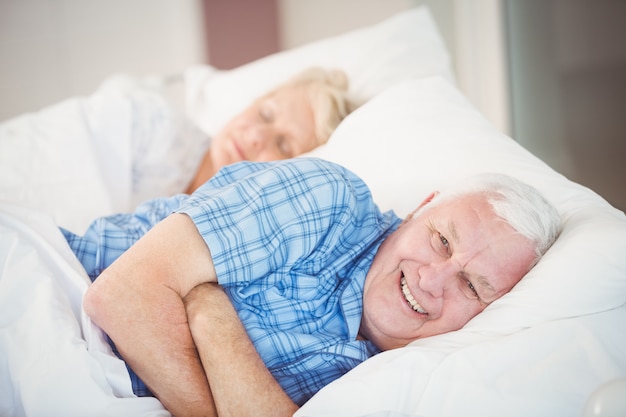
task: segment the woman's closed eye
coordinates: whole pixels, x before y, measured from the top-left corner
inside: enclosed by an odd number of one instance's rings
[[[279,135],[276,139],[276,144],[279,151],[283,157],[288,158],[290,158],[294,156],[291,145],[288,139],[284,136],[283,135]]]
[[[259,115],[262,121],[266,123],[271,123],[273,120],[274,116],[272,110],[267,106],[263,105],[259,107]]]

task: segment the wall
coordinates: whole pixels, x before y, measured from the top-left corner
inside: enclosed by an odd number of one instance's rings
[[[351,29],[375,23],[420,2],[405,0],[228,0],[0,0],[0,120],[42,108],[71,96],[90,94],[106,76],[121,72],[137,75],[175,73],[189,65],[209,62],[221,68],[229,68],[281,48],[289,48],[312,40],[335,35]],[[251,21],[258,28],[265,25],[251,20],[264,15],[258,9],[261,2],[279,10],[271,19],[282,18],[281,26],[268,36],[248,33]],[[251,42],[267,36],[281,37],[244,50]],[[209,29],[204,27],[204,21],[222,21]],[[227,54],[229,48],[238,52]],[[206,39],[207,32],[212,38]]]
[[[250,12],[250,2],[256,7],[260,0],[109,0],[0,0],[0,120],[39,109],[74,95],[90,94],[106,76],[121,72],[137,75],[174,73],[192,64],[209,62],[212,50],[205,35],[212,32],[204,27],[205,13],[223,22],[212,35],[214,60],[221,68],[228,68],[270,52],[272,48],[286,48],[377,22],[397,12],[413,6],[417,2],[405,0],[268,0],[261,3],[278,3],[278,17],[283,19],[281,44],[267,46],[265,42],[263,51],[253,50],[241,51],[233,56],[225,54],[224,49],[242,49],[232,43],[249,44],[251,38],[244,28],[249,27],[228,12]],[[225,12],[222,7],[225,2],[229,8]],[[250,16],[258,18],[259,12]]]
[[[72,95],[89,94],[107,76],[117,72],[126,72],[138,75],[150,73],[165,74],[176,72],[188,65],[206,61],[206,50],[200,0],[0,0],[0,120],[52,104]]]
[[[626,195],[623,184],[626,173],[626,120],[623,113],[626,108],[626,44],[620,40],[626,39],[626,2],[619,0],[507,0],[506,5],[510,46],[514,137],[534,153],[570,178],[593,189],[618,208],[626,211]]]
[[[203,0],[206,29],[206,35],[208,42],[208,61],[213,66],[220,69],[231,69],[251,61],[276,52],[280,50],[280,28],[278,22],[277,0]]]
[[[407,0],[317,0],[313,1],[303,0],[278,0],[281,30],[281,45],[283,49],[289,49],[316,40],[340,34],[347,31],[374,24],[401,11],[414,7],[415,1]]]

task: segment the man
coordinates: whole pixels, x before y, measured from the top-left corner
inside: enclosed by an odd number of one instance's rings
[[[68,241],[93,279],[103,271],[85,296],[84,309],[111,337],[123,358],[174,415],[245,415],[247,405],[253,414],[289,415],[319,389],[378,351],[403,346],[418,338],[456,330],[515,285],[558,236],[558,217],[553,208],[530,187],[518,183],[502,188],[512,195],[501,195],[498,177],[495,190],[482,181],[470,192],[428,197],[419,209],[402,222],[392,213],[380,213],[363,182],[344,168],[320,160],[302,159],[270,164],[238,164],[227,168],[192,195],[150,202],[133,215],[121,215],[97,221],[82,239],[67,233]]]

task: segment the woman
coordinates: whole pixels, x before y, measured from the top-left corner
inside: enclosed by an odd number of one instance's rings
[[[192,191],[212,176],[224,165],[243,160],[262,161],[287,158],[309,151],[327,140],[332,131],[351,109],[347,94],[347,78],[341,71],[310,68],[258,99],[209,139],[187,114],[180,102],[178,78],[173,82],[134,77],[122,74],[109,77],[90,95],[72,97],[47,107],[0,123],[0,145],[3,155],[0,179],[0,199],[37,208],[52,215],[57,223],[73,230],[82,231],[94,218],[111,213],[131,210],[146,200]]]
[[[347,95],[348,81],[344,72],[339,70],[329,70],[313,67],[304,71],[260,97],[244,110],[228,122],[216,136],[212,138],[211,144],[204,156],[197,171],[185,192],[191,193],[210,178],[223,166],[243,160],[256,161],[266,161],[286,159],[308,152],[325,143],[339,123],[354,109]]]

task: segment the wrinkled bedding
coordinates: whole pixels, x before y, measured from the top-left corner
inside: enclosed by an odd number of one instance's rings
[[[58,224],[79,233],[97,216],[123,211],[127,211],[146,199],[181,192],[190,180],[209,141],[208,136],[196,128],[168,96],[166,87],[153,87],[145,84],[144,80],[121,75],[108,78],[93,94],[83,97],[74,97],[32,113],[28,113],[0,123],[0,201],[14,202],[49,213]]]
[[[72,416],[81,417],[93,415],[112,416],[170,416],[155,398],[137,398],[133,396],[125,365],[113,355],[101,332],[81,310],[82,296],[88,285],[89,279],[50,217],[38,211],[25,210],[22,206],[0,204],[0,359],[0,416]]]

